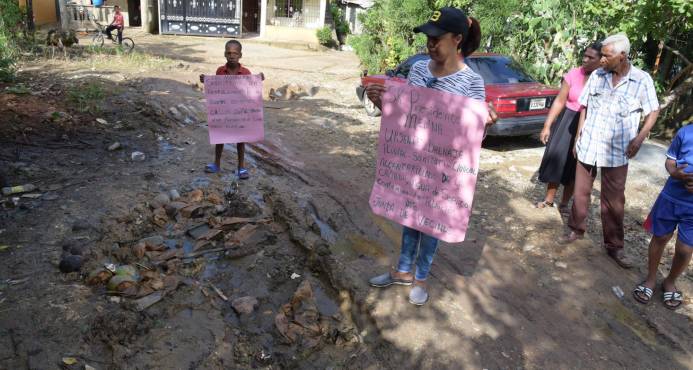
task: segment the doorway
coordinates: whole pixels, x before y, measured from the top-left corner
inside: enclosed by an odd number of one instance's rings
[[[260,0],[243,0],[242,7],[243,14],[242,19],[243,33],[258,33],[259,31],[260,9],[261,5]]]
[[[141,27],[142,23],[141,14],[141,0],[128,0],[128,9],[129,27]]]

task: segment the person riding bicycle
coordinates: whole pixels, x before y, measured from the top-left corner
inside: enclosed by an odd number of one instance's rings
[[[122,14],[118,5],[114,5],[114,18],[110,25],[105,29],[105,33],[107,34],[108,38],[115,42],[110,31],[117,30],[118,44],[122,44],[123,33],[124,25],[124,18]]]

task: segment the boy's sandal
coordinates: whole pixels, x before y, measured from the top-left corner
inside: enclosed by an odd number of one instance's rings
[[[635,300],[643,304],[648,304],[650,301],[653,294],[653,289],[651,289],[645,286],[645,282],[644,281],[638,285],[633,291],[632,293]]]
[[[535,206],[535,208],[537,208],[541,209],[549,207],[552,208],[555,206],[553,202],[541,201],[542,202],[538,202]]]
[[[216,164],[212,163],[205,165],[205,172],[208,173],[217,173],[221,170],[220,169]]]
[[[663,292],[663,303],[665,307],[671,310],[676,310],[682,305],[683,301],[683,294],[679,291],[674,291],[670,292]]]
[[[238,178],[241,179],[247,179],[249,178],[249,174],[248,170],[244,168],[240,168],[237,172],[238,174]]]

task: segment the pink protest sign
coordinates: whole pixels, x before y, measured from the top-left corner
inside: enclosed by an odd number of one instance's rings
[[[262,141],[264,137],[264,126],[262,92],[262,80],[260,75],[206,75],[204,83],[208,117],[210,144],[218,144]]]
[[[369,201],[374,213],[447,242],[460,242],[464,240],[470,217],[478,171],[479,157],[488,111],[485,102],[434,90],[387,81],[388,90],[383,97],[383,112],[380,129],[375,181]]]

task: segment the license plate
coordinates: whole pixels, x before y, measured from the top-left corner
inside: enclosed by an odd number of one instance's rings
[[[536,110],[545,109],[546,105],[546,100],[545,98],[542,98],[538,99],[531,99],[530,102],[529,106],[529,110]]]

